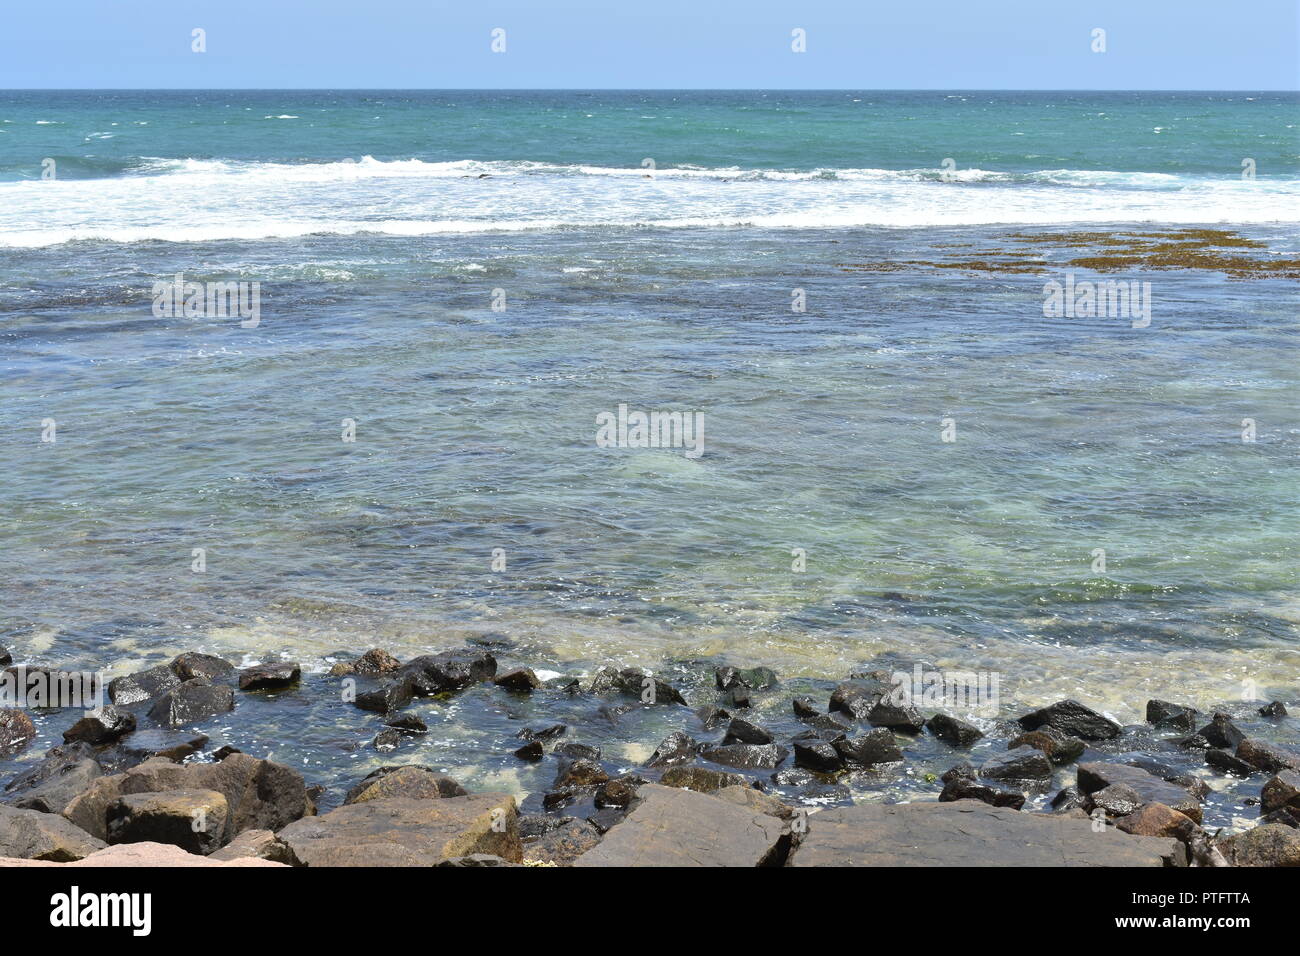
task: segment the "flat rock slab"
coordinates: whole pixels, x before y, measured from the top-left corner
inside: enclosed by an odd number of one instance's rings
[[[575,867],[632,866],[752,867],[783,864],[789,842],[786,825],[774,817],[721,799],[683,789],[647,784],[639,789],[638,798],[627,818],[609,831],[601,843],[578,858]]]
[[[278,837],[305,866],[432,866],[448,859],[476,854],[490,854],[517,863],[522,861],[522,847],[519,835],[516,804],[511,794],[487,793],[432,799],[391,798],[346,805],[321,816],[300,819],[278,832]]]
[[[92,853],[79,861],[64,863],[19,859],[4,857],[0,858],[0,867],[45,867],[52,866],[75,867],[235,867],[265,867],[288,868],[283,864],[257,858],[245,858],[218,861],[211,858],[188,853],[175,846],[146,842],[114,846]]]
[[[789,866],[965,867],[1154,867],[1185,865],[1186,851],[1175,839],[1133,836],[1109,830],[1094,833],[1090,821],[1045,814],[1025,813],[972,801],[950,803],[918,803],[891,805],[861,805],[826,810],[807,817],[808,832],[794,851]]]

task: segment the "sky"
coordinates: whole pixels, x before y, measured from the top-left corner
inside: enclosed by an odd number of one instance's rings
[[[86,88],[647,89],[1117,89],[1300,90],[1300,0],[1097,0],[784,0],[521,0],[62,0],[50,4],[14,1],[0,15],[0,89]],[[806,30],[806,53],[792,52],[792,30]],[[206,53],[192,52],[192,30],[206,31]],[[1105,29],[1106,52],[1092,52],[1094,29]],[[505,30],[505,52],[492,52],[492,30]]]

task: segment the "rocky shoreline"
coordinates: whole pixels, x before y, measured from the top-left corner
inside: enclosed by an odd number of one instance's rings
[[[379,648],[334,664],[314,689],[335,694],[374,724],[369,748],[392,755],[430,733],[411,705],[423,700],[452,701],[472,688],[555,704],[556,722],[525,725],[502,744],[520,765],[555,769],[551,784],[538,793],[471,792],[452,776],[418,762],[396,760],[355,778],[311,785],[289,764],[210,743],[203,727],[304,684],[304,668],[298,662],[272,661],[241,669],[217,656],[195,653],[107,682],[99,711],[44,710],[64,740],[4,782],[0,802],[0,865],[569,866],[842,866],[1300,866],[1300,752],[1275,740],[1300,736],[1284,701],[1203,712],[1187,704],[1150,700],[1144,725],[1126,727],[1076,700],[1057,701],[1012,719],[976,720],[898,699],[888,670],[862,669],[835,685],[825,702],[789,692],[771,669],[715,666],[689,689],[638,668],[601,667],[588,677],[542,676],[526,666],[501,667],[492,648],[472,645],[402,661]],[[615,723],[642,708],[660,709],[676,727],[637,765],[608,757],[560,718],[560,702],[587,701],[598,719]],[[903,773],[919,744],[942,747],[947,771],[922,775],[930,793],[910,802],[852,802],[845,781]],[[1203,825],[1208,773],[1229,775],[1258,794],[1246,800],[1259,814],[1241,833]],[[26,710],[0,708],[0,759],[21,755],[38,734]],[[6,679],[15,685],[59,675],[43,667],[14,665],[0,648]],[[1266,739],[1251,728],[1276,730]]]

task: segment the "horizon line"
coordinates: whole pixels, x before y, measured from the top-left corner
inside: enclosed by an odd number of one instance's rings
[[[915,92],[992,93],[996,92],[1045,93],[1263,93],[1271,94],[1300,93],[1300,87],[1289,89],[1233,88],[1208,89],[1174,88],[1034,88],[1000,87],[971,88],[949,87],[882,88],[864,87],[533,87],[266,87],[142,87],[0,87],[0,93],[19,92],[348,92],[553,92],[626,92],[777,93],[816,92],[828,93],[849,92],[881,93]]]

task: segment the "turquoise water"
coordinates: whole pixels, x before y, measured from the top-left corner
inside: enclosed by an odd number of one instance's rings
[[[1250,252],[1263,260],[1300,255],[1295,94],[679,93],[262,93],[0,93],[0,440],[3,444],[0,643],[28,660],[105,663],[118,672],[195,647],[251,661],[280,651],[320,670],[330,651],[382,645],[404,656],[488,633],[510,636],[518,661],[577,673],[604,663],[760,662],[793,679],[833,679],[874,658],[999,672],[1006,713],[1069,694],[1136,721],[1147,697],[1240,703],[1245,680],[1260,697],[1300,697],[1297,582],[1297,290],[1294,278],[1235,278],[1204,267],[1123,272],[1151,284],[1152,320],[1043,317],[1044,279],[1093,275],[1070,259],[1107,248],[1095,236],[1067,249],[1051,235],[1207,224],[1263,244]],[[620,406],[702,412],[705,453],[597,446],[596,417]],[[261,322],[154,316],[151,286],[178,273],[196,281],[260,281]],[[1029,247],[1040,272],[941,268],[979,251]],[[344,759],[329,730],[312,726],[320,766]],[[57,421],[57,442],[40,441],[44,419]],[[206,549],[206,572],[191,571],[194,548]],[[341,441],[343,419],[356,421],[356,442]],[[1257,179],[1241,179],[1242,158],[1255,159]]]

